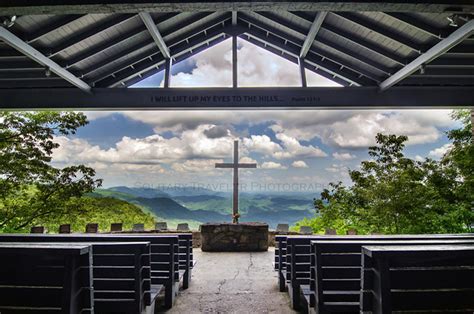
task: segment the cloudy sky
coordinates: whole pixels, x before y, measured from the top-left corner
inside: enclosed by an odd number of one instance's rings
[[[85,112],[91,122],[74,136],[56,138],[62,146],[54,153],[54,162],[59,165],[84,163],[95,168],[107,187],[118,185],[164,187],[185,185],[200,186],[217,190],[228,190],[231,186],[231,171],[227,169],[214,169],[215,162],[231,162],[233,141],[240,139],[241,162],[256,162],[259,168],[250,170],[241,170],[241,180],[244,190],[251,192],[310,192],[325,186],[332,181],[347,181],[347,168],[355,169],[362,160],[367,159],[367,147],[373,144],[377,132],[409,135],[409,142],[405,153],[414,158],[430,157],[439,158],[446,149],[448,141],[444,131],[457,126],[449,117],[450,110],[356,111],[352,110],[296,111],[163,111]],[[242,40],[239,44],[239,86],[296,86],[300,84],[297,66]],[[231,86],[231,41],[226,41],[175,66],[171,80],[172,87]],[[337,89],[337,84],[308,71],[308,86],[333,86]],[[139,83],[139,87],[161,87],[163,75],[158,74]]]

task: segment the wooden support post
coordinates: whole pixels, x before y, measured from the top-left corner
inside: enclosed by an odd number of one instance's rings
[[[238,62],[237,57],[237,37],[238,36],[234,35],[232,37],[232,73],[233,77],[232,80],[232,84],[233,88],[237,88],[238,86],[238,82],[237,69],[238,71],[237,62]]]
[[[374,314],[386,314],[391,313],[391,299],[389,269],[389,265],[387,260],[383,257],[378,257],[375,261],[374,286],[374,290],[379,298],[375,301],[375,305],[373,311]]]
[[[304,62],[304,58],[299,58],[299,65],[301,80],[302,87],[307,87],[306,73],[305,70]]]
[[[278,272],[279,276],[278,281],[279,279],[279,290],[280,292],[284,292],[286,289],[286,281],[282,271],[287,271],[285,270],[287,269],[283,270],[283,261],[282,263],[283,257],[282,251],[283,247],[283,241],[279,240],[281,241],[278,241]]]
[[[165,63],[164,80],[164,88],[168,88],[170,87],[170,83],[171,71],[172,62],[171,58],[167,58],[166,60],[165,58]]]

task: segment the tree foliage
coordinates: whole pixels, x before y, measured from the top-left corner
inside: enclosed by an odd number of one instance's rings
[[[105,232],[110,231],[110,227],[112,223],[123,223],[123,230],[132,230],[133,224],[143,223],[146,229],[154,229],[155,219],[152,215],[146,213],[138,206],[119,199],[108,197],[99,197],[83,196],[75,201],[81,210],[63,214],[60,216],[51,216],[47,219],[43,220],[42,224],[47,228],[49,232],[58,232],[59,225],[64,224],[70,224],[72,232],[84,232],[87,223],[98,223],[100,231]]]
[[[77,212],[81,210],[81,203],[76,200],[85,194],[92,191],[101,184],[101,180],[95,179],[95,173],[94,169],[81,165],[57,168],[51,164],[53,150],[60,146],[55,140],[55,136],[74,134],[78,128],[87,124],[87,120],[84,114],[71,112],[0,112],[0,230],[7,231],[20,231],[31,225],[47,219]]]
[[[321,232],[326,228],[335,228],[340,234],[349,229],[355,229],[360,233],[383,233],[387,234],[404,233],[428,233],[467,232],[474,221],[473,207],[474,201],[474,149],[469,111],[457,111],[453,113],[453,118],[462,122],[462,128],[449,131],[447,135],[452,142],[452,147],[439,162],[428,158],[423,161],[416,161],[405,156],[403,151],[408,138],[404,136],[376,134],[376,146],[369,147],[370,160],[363,161],[358,169],[349,171],[352,186],[345,186],[341,183],[331,183],[329,189],[325,189],[315,203],[317,214],[316,218],[300,222],[299,225],[311,225],[316,232]]]

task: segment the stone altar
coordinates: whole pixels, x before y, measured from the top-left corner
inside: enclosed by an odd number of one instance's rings
[[[207,223],[200,226],[202,246],[201,249],[206,252],[239,252],[246,251],[251,252],[264,251],[268,251],[268,224],[262,223],[255,223],[241,223],[237,224],[229,223]]]

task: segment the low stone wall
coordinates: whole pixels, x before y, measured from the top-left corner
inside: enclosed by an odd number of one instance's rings
[[[268,225],[263,223],[242,223],[238,224],[226,223],[209,223],[201,225],[201,247],[202,251],[212,252],[247,251],[267,251],[269,246],[268,239]]]
[[[116,233],[155,233],[169,234],[176,233],[188,233],[175,230],[169,230],[167,231],[143,231],[139,232],[135,231],[135,232],[131,231],[115,232]],[[196,248],[200,248],[201,246],[201,232],[199,231],[192,231],[193,243],[193,247]],[[274,247],[275,245],[275,236],[279,234],[284,234],[282,233],[278,233],[274,230],[267,230],[268,238],[268,246],[266,247]],[[291,231],[287,233],[283,233],[286,235],[301,235],[300,233]],[[246,225],[243,223],[238,226],[244,225]],[[232,225],[234,224],[230,224],[228,225]]]
[[[290,231],[285,233],[281,233],[280,231],[278,234],[275,230],[271,230],[270,232],[269,230],[268,237],[269,245],[270,247],[274,247],[275,245],[275,236],[278,235],[302,235],[298,232]]]

